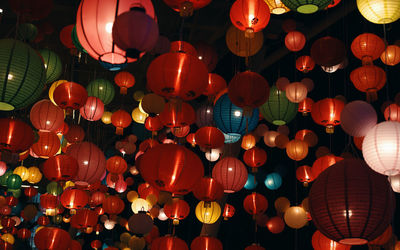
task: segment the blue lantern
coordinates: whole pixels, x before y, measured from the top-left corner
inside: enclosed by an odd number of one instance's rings
[[[275,190],[279,188],[280,187],[282,183],[282,179],[280,175],[279,174],[274,172],[267,175],[265,180],[264,183],[267,188],[271,190]]]
[[[240,134],[231,133],[227,134],[223,133],[224,135],[225,140],[224,142],[225,144],[229,144],[234,143],[240,140],[241,136]]]
[[[248,190],[252,190],[252,189],[256,188],[257,184],[258,184],[256,180],[254,175],[249,173],[248,176],[246,183],[244,186],[244,188]]]
[[[246,124],[248,132],[249,132],[255,129],[258,123],[259,117],[259,113],[258,109],[253,109],[251,117],[244,116],[242,108],[238,107],[232,103],[227,94],[223,94],[217,101],[214,107],[213,113],[213,117],[217,127],[223,132],[227,134],[233,134],[242,135],[246,133]]]

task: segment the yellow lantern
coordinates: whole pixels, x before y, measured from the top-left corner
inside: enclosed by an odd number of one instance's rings
[[[33,167],[28,168],[28,176],[27,181],[32,184],[39,183],[42,178],[42,174],[39,169],[39,168],[33,166]]]
[[[137,123],[144,124],[146,119],[148,116],[148,114],[141,112],[139,108],[138,107],[136,108],[132,111],[132,116],[133,120]]]
[[[128,243],[129,247],[133,250],[143,250],[145,248],[146,244],[146,242],[144,238],[142,237],[132,236],[129,241]]]
[[[307,224],[308,220],[306,212],[302,207],[297,206],[293,206],[289,208],[288,208],[285,213],[284,216],[285,223],[290,227],[296,229],[297,229],[301,228]]]
[[[64,186],[63,188],[64,190],[69,187],[73,187],[76,185],[71,181],[67,181]]]
[[[400,0],[357,0],[357,5],[358,9],[364,18],[373,23],[378,24],[388,24],[397,21],[400,17]]]
[[[140,198],[138,198],[134,200],[131,205],[131,208],[134,213],[138,213],[139,211],[143,211],[147,212],[151,209],[151,205],[147,200]]]
[[[136,199],[138,198],[138,193],[135,191],[129,191],[126,196],[127,196],[127,200],[130,202],[132,202]]]
[[[8,243],[13,245],[15,241],[15,240],[12,234],[6,233],[8,234],[3,234],[1,237],[1,239]]]
[[[128,232],[125,232],[121,234],[120,237],[120,241],[124,243],[127,243],[127,245],[129,241],[131,237],[131,236]]]
[[[218,203],[216,202],[208,202],[200,201],[196,207],[195,212],[197,219],[201,222],[205,224],[212,224],[216,222],[217,221],[221,214],[221,209]]]
[[[21,177],[22,181],[26,181],[28,178],[28,170],[27,168],[23,166],[18,166],[20,167],[15,168],[13,172],[13,174],[19,175]]]
[[[139,90],[135,92],[134,91],[133,97],[135,101],[139,102],[143,99],[144,95],[144,92]]]
[[[308,152],[308,145],[305,141],[294,139],[295,140],[291,140],[286,146],[286,152],[289,158],[293,159],[291,160],[299,161],[303,159],[307,156]]]
[[[152,194],[148,194],[150,195],[147,195],[146,200],[151,206],[154,206],[157,202],[158,199],[156,195]]]
[[[255,136],[249,133],[250,134],[247,134],[242,137],[242,141],[241,146],[244,150],[248,150],[252,148],[256,145],[256,140]]]
[[[102,116],[101,119],[104,124],[110,124],[111,122],[111,120],[112,112],[105,111]]]
[[[290,11],[290,9],[284,5],[281,1],[282,0],[263,0],[266,2],[270,9],[271,14],[274,14],[278,15],[286,13]]]
[[[57,106],[57,105],[54,100],[53,97],[54,90],[60,85],[65,82],[68,82],[65,80],[57,80],[59,81],[55,81],[50,87],[48,93],[49,98],[53,104]]]
[[[254,33],[254,38],[247,38],[244,31],[238,29],[234,26],[231,26],[228,30],[226,34],[226,43],[229,50],[234,54],[241,57],[249,57],[256,54],[262,47],[264,39],[263,32],[258,32]]]

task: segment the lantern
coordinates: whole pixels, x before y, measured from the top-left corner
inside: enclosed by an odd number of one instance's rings
[[[391,225],[389,223],[389,225],[385,231],[379,236],[375,239],[371,241],[368,242],[368,245],[371,246],[380,246],[384,245],[389,242],[393,235],[393,230]]]
[[[265,186],[269,189],[272,190],[277,190],[282,184],[282,178],[279,174],[274,172],[267,175],[264,181]]]
[[[177,103],[170,101],[165,105],[164,109],[159,115],[161,122],[167,127],[181,127],[193,124],[195,121],[195,113],[193,107],[189,104],[185,102]]]
[[[175,225],[179,224],[179,220],[183,220],[184,219],[188,216],[190,211],[190,207],[188,203],[185,201],[180,199],[176,199],[171,202],[164,205],[164,212],[169,219],[173,220],[173,224]]]
[[[312,245],[315,250],[322,250],[326,249],[337,250],[350,250],[351,246],[347,245],[341,244],[328,238],[324,235],[318,230],[316,230],[313,235],[312,238]]]
[[[175,41],[171,42],[169,52],[178,52],[185,53],[192,56],[197,57],[198,57],[197,51],[194,46],[189,43],[184,41],[178,40],[179,41]]]
[[[71,144],[82,142],[85,136],[85,132],[81,126],[77,125],[73,124],[75,125],[71,125],[67,133],[64,135],[66,140],[70,143],[73,143]]]
[[[247,172],[246,168],[242,162],[236,158],[232,157],[225,157],[217,162],[212,171],[212,177],[216,179],[220,183],[223,185],[225,193],[233,193],[238,191],[243,188],[247,180]]]
[[[382,53],[385,49],[385,45],[383,40],[378,36],[372,33],[363,33],[355,38],[352,43],[351,46],[351,50],[355,57],[363,61],[363,65],[368,65],[372,64],[372,61],[375,60],[380,57]]]
[[[63,110],[53,104],[51,101],[44,99],[34,104],[30,112],[30,119],[32,124],[36,129],[44,131],[51,131],[55,132],[58,129],[63,126],[64,120],[64,114]]]
[[[337,65],[344,61],[346,54],[346,49],[344,43],[340,40],[336,38],[330,36],[326,36],[319,39],[314,42],[311,48],[311,56],[315,63],[321,66],[329,67]]]
[[[399,106],[395,103],[389,105],[385,108],[384,113],[385,120],[390,121],[388,120],[395,121],[400,121],[400,106]]]
[[[313,104],[313,108],[311,114],[312,118],[317,124],[322,125],[326,127],[326,133],[334,133],[334,126],[339,125],[340,123],[340,116],[342,111],[344,107],[344,102],[338,99],[334,98],[325,98]]]
[[[199,128],[207,126],[214,126],[213,113],[213,105],[208,103],[203,103],[196,111],[196,124]]]
[[[395,0],[380,0],[376,1],[368,0],[357,0],[357,5],[358,9],[364,18],[373,23],[378,24],[386,24],[394,22],[400,18],[400,3]]]
[[[127,93],[127,89],[133,87],[135,83],[135,78],[131,73],[124,71],[122,71],[115,75],[114,80],[116,84],[120,87],[120,93],[124,95],[128,94]]]
[[[141,198],[137,198],[132,201],[131,208],[134,214],[135,213],[144,212],[148,212],[151,208],[151,204],[146,200]]]
[[[166,236],[165,236],[154,239],[151,245],[152,250],[187,250],[189,249],[186,243],[181,239],[175,236],[172,236],[168,235]]]
[[[113,196],[109,195],[104,201],[102,205],[104,212],[109,214],[112,215],[120,214],[124,209],[125,207],[123,200],[117,197],[118,196]]]
[[[217,202],[213,202],[207,203],[203,201],[200,201],[197,205],[195,211],[196,216],[199,221],[205,224],[214,224],[219,218],[221,214],[221,209],[218,203]]]
[[[53,132],[48,131],[50,132],[38,131],[39,139],[36,143],[31,146],[32,151],[39,157],[42,158],[48,158],[55,155],[59,150],[60,148],[60,141],[57,135]]]
[[[289,142],[286,147],[286,152],[289,158],[293,159],[291,160],[299,161],[303,159],[307,156],[308,152],[308,145],[305,141],[294,139]]]
[[[199,42],[195,44],[195,47],[197,51],[197,55],[199,59],[200,60],[205,64],[208,70],[210,72],[212,72],[215,68],[217,64],[218,60],[218,54],[215,48],[212,46],[204,42]],[[210,75],[210,73],[209,72],[209,77]]]
[[[264,250],[266,249],[258,244],[254,243],[251,245],[246,247],[245,250]]]
[[[308,97],[306,98],[298,104],[298,112],[301,112],[303,116],[307,116],[309,112],[310,113],[311,113],[314,102],[311,98]]]
[[[19,175],[15,174],[11,174],[7,179],[7,188],[12,189],[19,189],[21,187],[22,181],[21,177]]]
[[[23,108],[31,104],[38,99],[44,87],[45,81],[45,70],[42,59],[36,51],[24,43],[13,39],[0,39],[0,51],[1,57],[0,70],[2,74],[0,82],[1,95],[0,102],[0,110],[8,111]]]
[[[190,246],[190,249],[195,250],[205,250],[203,249],[212,250],[222,250],[223,248],[223,246],[220,240],[214,237],[206,236],[197,236],[192,242]]]
[[[122,135],[123,133],[123,129],[127,127],[131,124],[132,119],[128,112],[125,111],[121,109],[116,111],[112,114],[112,115],[111,119],[112,123],[116,128],[116,134],[118,135]]]
[[[288,50],[295,52],[302,50],[304,47],[306,42],[306,38],[303,33],[302,33],[298,31],[290,31],[285,37],[285,46],[286,46]]]
[[[148,114],[152,114],[153,115],[158,114],[162,112],[165,106],[165,102],[164,98],[156,94],[152,93],[148,94],[146,94],[141,101],[141,106],[144,112]]]
[[[22,181],[26,181],[28,177],[28,170],[27,168],[23,166],[20,166],[14,169],[13,174],[19,175],[21,177]]]
[[[193,191],[194,196],[198,199],[206,202],[213,201],[221,199],[224,193],[224,190],[222,185],[215,179],[211,177],[202,177],[195,185]]]
[[[300,71],[304,73],[308,73],[309,71],[313,70],[315,66],[315,62],[314,61],[311,57],[306,55],[307,56],[300,56],[300,57],[296,59],[296,68]]]
[[[274,234],[278,234],[282,232],[283,231],[285,227],[285,223],[282,218],[278,216],[273,216],[275,217],[272,217],[268,220],[266,225],[269,231]]]
[[[278,90],[285,91],[286,88],[290,83],[289,79],[285,77],[279,77],[276,82],[276,87]]]
[[[380,58],[383,63],[390,66],[394,66],[398,64],[400,61],[400,47],[396,45],[389,45],[381,55]]]
[[[89,196],[87,195],[85,191],[78,189],[65,189],[60,198],[61,202],[61,203],[65,208],[72,209],[78,209],[82,208],[87,204],[89,200]]]
[[[86,102],[87,98],[88,98],[88,94],[85,88],[81,85],[77,83],[73,82],[64,82],[57,86],[53,94],[54,100],[57,105],[63,109],[66,109],[66,113],[69,114],[74,110],[81,108]]]
[[[298,180],[298,181],[302,182],[304,186],[308,186],[308,183],[312,182],[315,178],[312,172],[312,168],[310,166],[305,165],[298,167],[296,170],[296,177]]]
[[[348,134],[352,136],[359,137],[365,136],[371,128],[372,129],[376,124],[377,122],[377,115],[375,110],[372,105],[366,102],[360,101],[354,101],[345,105],[342,111],[340,116],[341,124],[342,129]]]
[[[18,153],[26,151],[34,142],[34,134],[32,128],[27,124],[17,119],[4,118],[0,118],[0,128],[1,126],[0,135],[0,150],[6,150],[12,152]]]
[[[243,206],[247,213],[254,216],[257,215],[262,214],[267,210],[268,206],[268,202],[266,198],[262,195],[257,193],[253,193],[246,196],[243,202]]]
[[[29,42],[38,41],[36,40],[40,39],[40,36],[38,36],[38,29],[34,24],[30,23],[21,23],[23,24],[19,24],[18,30],[16,31],[18,40]]]
[[[210,127],[206,126],[208,127],[203,127],[197,130],[195,134],[195,138],[196,144],[207,149],[213,149],[222,147],[224,144],[224,139],[225,141],[223,134],[220,130],[215,127]]]
[[[333,1],[329,0],[282,0],[282,3],[286,5],[290,10],[296,11],[303,14],[311,14],[324,9]]]
[[[108,172],[118,175],[119,174],[123,174],[127,169],[127,164],[125,160],[122,157],[118,156],[113,156],[109,158],[108,158],[106,162],[106,168]]]
[[[109,104],[113,99],[115,94],[115,90],[113,84],[109,81],[105,79],[96,79],[92,81],[87,85],[86,89],[88,93],[88,96],[91,96],[99,98],[103,103],[105,105]]]
[[[148,114],[147,113],[143,113],[138,106],[137,108],[133,109],[132,114],[131,113],[132,118],[135,122],[140,124],[144,124],[146,119],[148,116]]]
[[[62,72],[62,62],[58,55],[54,52],[50,50],[46,49],[42,49],[38,51],[43,59],[46,72],[46,78],[45,83],[50,83],[56,81],[60,76]]]
[[[194,10],[196,10],[204,7],[209,4],[212,0],[203,0],[199,1],[189,0],[164,0],[164,2],[174,10],[178,12],[180,12],[180,17],[185,17],[192,16]]]
[[[284,220],[286,224],[287,225],[292,228],[297,229],[299,229],[303,227],[307,224],[308,220],[306,212],[302,207],[296,206],[292,206],[287,209],[284,214]]]
[[[71,49],[75,48],[75,46],[72,40],[72,30],[74,29],[75,25],[73,24],[65,26],[61,30],[59,36],[61,42],[66,48]]]
[[[100,120],[104,112],[104,106],[103,102],[98,98],[89,96],[91,97],[88,97],[86,102],[85,105],[80,108],[80,113],[84,119],[88,120],[89,121],[95,121]]]
[[[214,97],[220,92],[225,89],[226,89],[227,85],[225,79],[220,76],[220,75],[213,73],[209,73],[208,76],[208,83],[207,87],[203,93],[204,95],[209,96],[214,96]]]
[[[35,234],[34,239],[35,246],[40,250],[53,249],[66,250],[69,248],[71,240],[69,233],[62,229],[54,227],[43,227]]]
[[[265,0],[265,1],[269,7],[271,14],[280,15],[286,13],[290,11],[290,9],[284,5],[281,1],[282,0]]]
[[[330,154],[329,154],[318,158],[313,164],[312,167],[312,174],[314,178],[317,178],[322,172],[336,163],[344,159],[342,157],[338,157],[334,155]]]
[[[226,202],[224,209],[223,214],[222,214],[224,218],[224,220],[228,220],[229,218],[233,217],[233,216],[235,213],[235,208],[231,205],[227,203]]]
[[[249,57],[254,55],[263,47],[264,39],[263,32],[259,32],[255,33],[253,38],[248,38],[245,31],[239,29],[232,25],[227,31],[226,36],[226,43],[229,50],[234,54],[241,57]]]
[[[267,155],[266,151],[258,147],[254,147],[250,149],[245,151],[245,152],[243,155],[243,160],[246,164],[247,165],[252,168],[257,168],[263,166],[267,160]]]
[[[373,65],[365,65],[352,71],[350,75],[350,79],[354,85],[359,91],[366,92],[367,97],[367,101],[369,102],[377,100],[377,92],[385,85],[386,81],[386,75],[385,71],[381,68]]]
[[[299,82],[295,82],[288,85],[285,90],[286,96],[288,100],[294,103],[299,103],[304,100],[307,96],[307,88],[303,83]]]
[[[310,191],[309,199],[311,216],[317,229],[330,239],[343,244],[354,245],[364,244],[376,238],[383,233],[391,221],[394,210],[394,195],[388,182],[385,176],[378,174],[370,169],[364,161],[360,159],[351,158],[340,161],[323,172],[315,181]]]
[[[105,111],[102,116],[101,119],[104,124],[110,124],[111,122],[112,112]]]
[[[147,234],[152,230],[153,226],[153,221],[151,217],[145,213],[136,213],[138,214],[134,214],[129,218],[128,222],[128,226],[129,230],[130,231],[136,234],[143,234],[141,235]]]

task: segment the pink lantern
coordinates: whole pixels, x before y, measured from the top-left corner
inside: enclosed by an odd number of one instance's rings
[[[87,98],[85,105],[80,108],[80,113],[84,119],[88,120],[89,121],[95,121],[100,120],[104,112],[104,104],[99,98],[91,96]]]
[[[365,136],[369,130],[375,126],[377,122],[377,115],[375,110],[372,105],[364,101],[357,100],[349,103],[345,105],[341,113],[340,120],[342,129],[348,134],[352,136],[359,137]]]
[[[243,163],[239,159],[232,157],[226,157],[217,162],[217,163],[214,167],[212,173],[212,177],[216,179],[220,183],[223,185],[225,193],[233,193],[238,191],[243,188],[247,180],[248,175],[247,170]]]

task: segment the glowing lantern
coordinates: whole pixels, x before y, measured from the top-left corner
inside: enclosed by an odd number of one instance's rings
[[[386,24],[391,23],[397,21],[400,17],[400,3],[395,0],[380,0],[376,1],[370,0],[357,0],[357,5],[358,9],[365,19],[373,23],[378,24]]]
[[[384,113],[385,120],[389,121],[400,121],[400,106],[399,106],[395,103],[389,105],[385,108]]]
[[[42,174],[39,169],[40,168],[34,167],[29,167],[28,170],[28,177],[27,181],[32,184],[40,182],[40,181],[42,178]]]
[[[61,203],[65,208],[72,209],[78,209],[82,208],[87,204],[89,200],[89,196],[87,195],[85,191],[78,189],[65,189],[60,197]]]
[[[140,124],[144,124],[148,115],[147,113],[143,113],[137,106],[137,108],[133,109],[132,114],[131,113],[132,118],[135,122]]]
[[[372,33],[363,33],[355,38],[352,43],[351,46],[351,50],[355,57],[363,61],[363,65],[368,65],[372,64],[372,61],[375,60],[380,57],[382,53],[385,49],[385,45],[383,40],[378,36]]]
[[[302,56],[296,59],[296,68],[300,71],[304,73],[308,73],[309,71],[313,70],[315,66],[315,62],[314,61],[311,57],[306,55],[307,56]]]
[[[285,45],[288,49],[289,50],[295,52],[302,50],[304,47],[306,42],[306,38],[303,33],[302,33],[298,31],[290,31],[285,37]]]
[[[265,0],[265,1],[268,5],[271,13],[276,15],[280,15],[288,12],[290,9],[284,5],[281,1],[282,0]]]
[[[292,206],[287,209],[284,214],[284,220],[286,224],[290,227],[295,229],[299,229],[303,227],[307,224],[308,220],[306,212],[302,207],[296,206]]]
[[[68,155],[56,155],[58,156],[53,156],[46,160],[43,165],[43,173],[48,180],[55,181],[66,181],[74,178],[78,172],[78,164],[76,160],[70,156]]]
[[[308,186],[308,183],[312,182],[315,178],[312,172],[312,168],[310,166],[305,165],[298,167],[296,170],[296,177],[298,180],[298,181],[302,182],[304,186]]]
[[[100,120],[104,112],[104,106],[103,102],[98,98],[89,96],[91,97],[88,97],[86,102],[85,105],[80,108],[80,113],[84,119],[88,120],[89,121],[95,121]]]
[[[264,40],[263,32],[259,32],[255,33],[253,38],[249,38],[246,36],[246,32],[238,29],[234,26],[231,26],[228,30],[226,34],[226,43],[229,50],[234,54],[241,57],[248,57],[254,55],[262,48]]]
[[[308,152],[308,145],[305,141],[294,139],[295,140],[291,140],[286,146],[286,152],[289,158],[293,159],[291,160],[299,161],[303,159],[307,156]]]
[[[143,212],[147,212],[151,209],[151,205],[150,204],[147,200],[141,198],[137,198],[132,201],[131,208],[133,212],[134,213],[138,213],[142,211]]]
[[[227,87],[226,80],[219,75],[214,73],[209,73],[208,76],[208,85],[203,94],[209,96],[215,96],[221,91]]]
[[[212,250],[222,250],[223,248],[221,241],[214,237],[206,236],[197,236],[192,242],[190,246],[190,249],[195,250],[205,250],[203,249]]]
[[[116,134],[118,135],[122,135],[123,133],[123,129],[127,127],[131,124],[132,119],[128,112],[125,111],[121,109],[116,111],[112,114],[112,115],[111,119],[112,123],[116,128]]]
[[[311,114],[312,118],[317,124],[322,125],[326,127],[326,133],[334,133],[334,126],[340,125],[340,116],[342,111],[344,107],[344,102],[338,99],[334,98],[325,98],[313,104],[313,108]]]
[[[250,149],[245,151],[245,152],[243,155],[243,160],[249,167],[253,168],[253,172],[254,172],[254,168],[257,168],[263,166],[267,160],[267,155],[266,151],[258,147],[254,147]]]
[[[294,103],[299,103],[304,100],[307,96],[307,88],[303,83],[299,82],[295,82],[288,85],[285,90],[288,100]]]
[[[44,65],[46,72],[46,83],[48,83],[53,82],[59,78],[62,72],[62,62],[58,55],[52,51],[47,49],[43,49],[39,50],[39,52],[42,57],[44,61]]]
[[[277,173],[271,173],[267,175],[264,181],[265,186],[269,189],[272,190],[277,190],[282,184],[282,177]]]
[[[376,125],[377,121],[377,115],[375,110],[371,104],[361,101],[354,101],[345,105],[342,111],[340,116],[341,124],[342,129],[348,134],[352,136],[359,137],[365,136],[369,130]]]
[[[109,81],[105,79],[96,79],[92,81],[87,85],[86,89],[88,93],[88,96],[91,96],[99,98],[104,104],[105,105],[109,104],[113,99],[115,94],[115,90],[113,84]]]
[[[181,17],[185,17],[192,16],[194,10],[196,10],[204,7],[208,5],[211,1],[212,0],[203,0],[199,1],[191,0],[164,0],[164,2],[174,10],[178,12],[179,12]]]
[[[195,112],[192,106],[186,102],[176,103],[170,101],[166,104],[164,109],[163,112],[159,114],[160,119],[164,126],[169,127],[181,127],[193,124],[195,121]]]
[[[122,71],[115,75],[114,81],[120,88],[120,93],[124,95],[128,94],[127,93],[127,89],[134,86],[135,82],[135,78],[131,73],[124,71]]]
[[[262,195],[257,193],[253,193],[246,196],[243,202],[243,206],[247,213],[254,216],[255,215],[263,214],[267,209],[268,207],[268,202],[266,198]]]
[[[217,181],[223,185],[225,193],[233,193],[238,191],[243,188],[247,180],[247,172],[246,168],[242,162],[236,158],[232,157],[226,157],[217,162],[213,169],[212,175]]]
[[[75,144],[73,143],[77,143],[82,142],[85,136],[85,132],[81,126],[77,125],[73,124],[75,125],[71,125],[68,131],[65,135],[65,139],[70,143]]]
[[[53,95],[54,100],[57,105],[63,109],[65,109],[67,114],[71,114],[72,110],[80,109],[86,102],[88,95],[86,89],[81,85],[77,83],[73,82],[63,82],[55,88]]]
[[[342,244],[339,243],[330,239],[324,235],[318,230],[316,231],[315,231],[312,237],[312,245],[315,250],[322,250],[326,249],[335,250],[350,250],[351,246]]]
[[[282,0],[283,4],[284,4],[290,9],[294,11],[296,11],[303,14],[311,14],[324,9],[333,1],[330,0]]]
[[[171,128],[171,133],[175,136],[179,138],[185,137],[190,131],[190,126],[186,125],[187,126],[179,127],[175,127]],[[221,133],[222,135],[222,132]]]
[[[127,164],[125,160],[122,157],[118,156],[115,156],[108,158],[106,162],[106,167],[107,171],[115,175],[122,174],[127,170]]]
[[[217,202],[213,202],[207,203],[203,201],[200,201],[197,205],[195,211],[196,216],[199,221],[205,224],[212,224],[216,222],[219,218],[221,214],[221,209],[218,203]]]
[[[54,105],[51,101],[44,99],[34,104],[31,109],[30,114],[30,119],[32,124],[36,129],[44,131],[50,131],[54,132],[62,126],[64,122],[64,113],[62,109]]]
[[[155,239],[154,240],[151,244],[153,244],[151,246],[152,250],[187,250],[189,249],[186,243],[181,239],[175,236],[174,236],[166,235],[168,236],[159,237]]]
[[[308,97],[299,103],[298,108],[298,112],[301,112],[303,116],[307,116],[309,112],[310,113],[311,113],[314,102],[311,98]]]
[[[283,231],[285,227],[285,223],[282,218],[278,216],[274,216],[268,220],[266,225],[269,231],[274,234],[278,234],[282,232]]]
[[[381,55],[380,58],[383,63],[390,66],[394,66],[398,64],[400,61],[400,47],[396,45],[388,45],[386,49]]]
[[[196,184],[193,190],[193,193],[196,198],[203,201],[210,202],[208,201],[213,201],[221,199],[224,193],[223,190],[223,186],[215,179],[211,177],[202,177]]]
[[[60,141],[57,135],[53,132],[50,132],[38,131],[39,139],[36,143],[31,146],[32,151],[39,157],[42,158],[48,158],[55,155],[58,151],[60,148]]]
[[[316,178],[325,170],[343,159],[342,157],[338,157],[334,155],[330,154],[329,154],[318,158],[313,164],[311,169],[313,177]]]
[[[183,220],[184,219],[188,216],[190,211],[190,207],[188,203],[186,201],[179,199],[177,199],[172,201],[172,203],[168,203],[164,205],[164,213],[165,213],[167,217],[173,220],[173,224],[175,225],[179,224],[179,220]]]
[[[340,40],[336,38],[330,36],[326,36],[319,39],[314,42],[311,48],[311,56],[315,63],[321,66],[329,67],[337,65],[344,61],[346,54],[346,48],[344,43]]]
[[[111,122],[112,112],[105,111],[102,116],[101,119],[104,124],[111,124]]]
[[[124,210],[125,206],[123,200],[119,198],[116,196],[108,196],[104,201],[102,205],[103,208],[105,213],[107,213],[111,215],[115,215],[120,213]]]
[[[34,134],[32,128],[27,124],[17,119],[4,118],[0,118],[0,128],[1,126],[0,135],[0,150],[5,150],[18,153],[26,151],[34,142]]]
[[[386,81],[386,75],[385,71],[381,68],[373,65],[365,65],[352,71],[350,75],[350,78],[354,85],[358,90],[366,93],[367,101],[369,102],[377,100],[377,92],[385,85]]]
[[[71,238],[68,232],[59,228],[53,227],[44,227],[37,231],[34,237],[34,241],[35,245],[39,250],[52,249],[66,250],[70,247]]]

